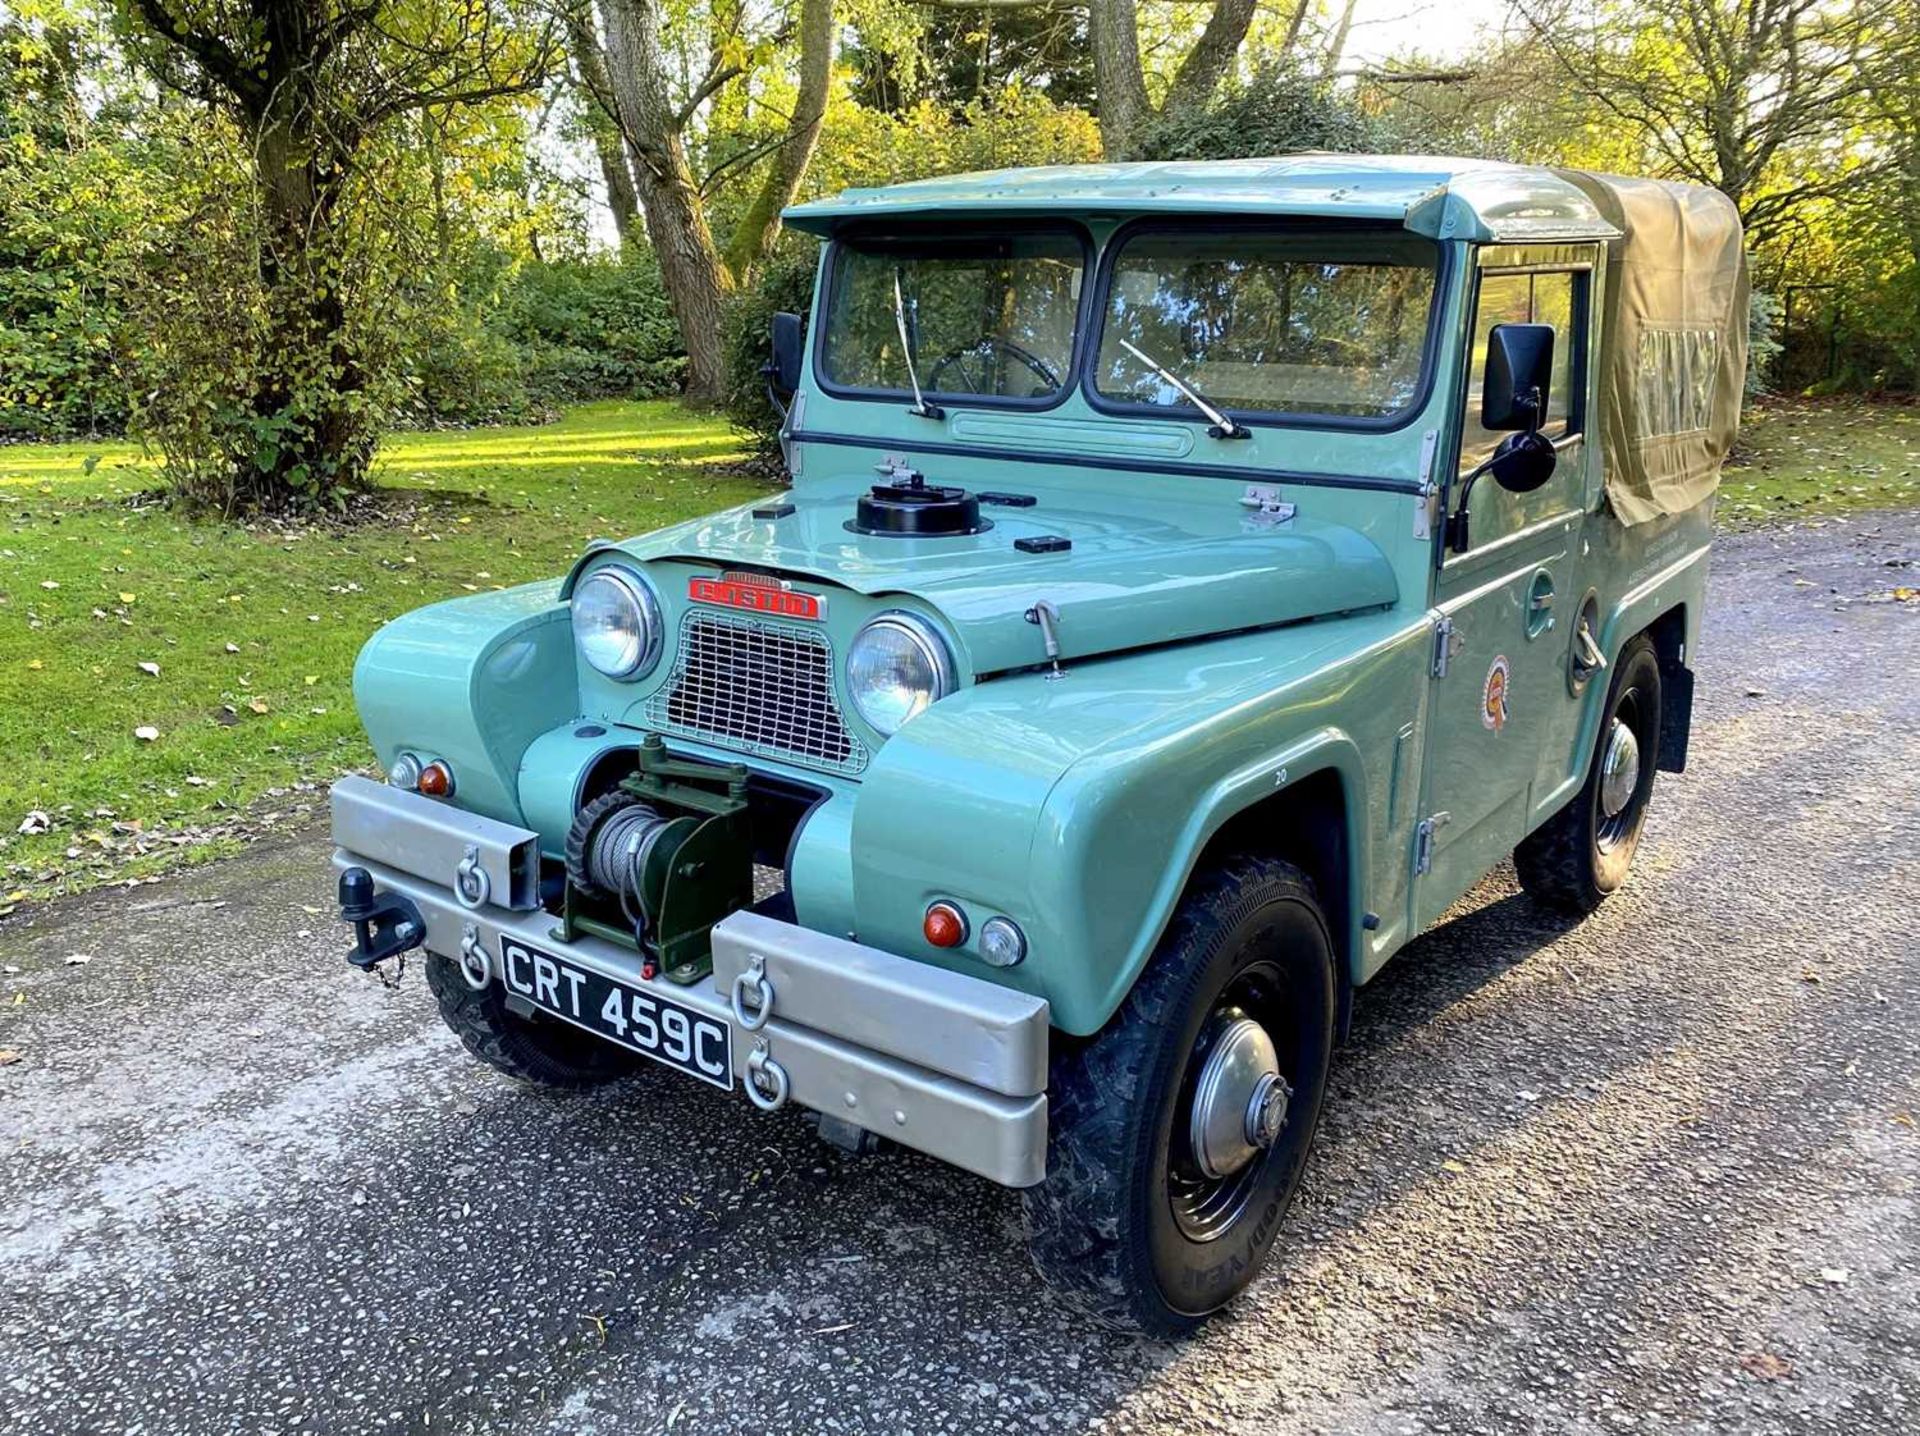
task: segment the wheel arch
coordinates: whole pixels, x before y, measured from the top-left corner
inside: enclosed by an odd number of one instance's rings
[[[1704,542],[1624,592],[1608,612],[1598,641],[1611,663],[1633,638],[1645,633],[1655,645],[1662,679],[1662,750],[1658,766],[1664,771],[1683,771],[1690,734],[1694,680],[1689,661],[1698,644],[1704,607],[1708,546]],[[1607,684],[1597,679],[1592,685],[1579,739],[1586,760],[1580,775],[1582,782],[1593,759]]]
[[[1329,761],[1295,779],[1289,766],[1287,787],[1255,797],[1222,820],[1193,859],[1185,883],[1237,854],[1271,856],[1297,867],[1310,879],[1326,917],[1334,959],[1336,990],[1336,1041],[1345,1041],[1350,1025],[1353,993],[1366,914],[1355,912],[1356,896],[1362,889],[1353,789],[1337,763]]]

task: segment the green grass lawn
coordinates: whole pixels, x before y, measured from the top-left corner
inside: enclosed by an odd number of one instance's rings
[[[560,574],[593,536],[624,536],[753,496],[759,486],[731,470],[739,445],[724,425],[665,403],[583,406],[549,427],[396,436],[383,449],[377,475],[396,516],[386,525],[236,528],[189,520],[139,498],[156,473],[129,445],[0,446],[0,913],[21,900],[225,852],[259,829],[258,816],[286,795],[372,761],[351,706],[350,671],[358,647],[383,620],[435,599]],[[1756,413],[1723,488],[1722,518],[1734,522],[1910,504],[1920,499],[1920,410],[1792,403]],[[48,832],[17,831],[35,813],[46,814]]]
[[[1721,522],[1738,524],[1908,506],[1920,503],[1920,408],[1851,402],[1770,402],[1750,410],[1744,421],[1735,461],[1725,472],[1717,510]]]
[[[135,502],[157,476],[130,445],[0,446],[0,906],[229,849],[249,833],[249,807],[372,761],[352,708],[349,674],[358,648],[384,620],[433,600],[563,573],[590,537],[624,536],[751,497],[761,487],[730,469],[741,447],[725,425],[665,403],[585,405],[549,427],[398,435],[382,449],[377,478],[397,516],[387,525],[234,528],[187,520],[161,506]],[[47,814],[49,832],[20,833],[32,813]]]

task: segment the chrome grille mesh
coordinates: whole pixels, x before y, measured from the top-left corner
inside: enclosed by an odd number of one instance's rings
[[[845,727],[835,698],[833,650],[824,635],[751,618],[690,612],[681,623],[677,658],[667,683],[647,701],[647,723],[656,730],[709,738],[733,748],[765,756],[784,757],[836,772],[852,773],[866,766],[867,748]]]

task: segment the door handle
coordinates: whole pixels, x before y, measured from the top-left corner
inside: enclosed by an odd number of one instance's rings
[[[1555,621],[1552,611],[1556,591],[1550,571],[1541,569],[1536,572],[1530,584],[1526,618],[1527,637],[1531,640],[1553,629]]]

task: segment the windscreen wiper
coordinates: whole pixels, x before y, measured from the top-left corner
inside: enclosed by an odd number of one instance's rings
[[[1212,404],[1195,389],[1128,340],[1120,339],[1121,346],[1142,363],[1186,397],[1213,424],[1209,432],[1212,437],[1223,439],[1246,439],[1252,437],[1250,430],[1236,421]]]
[[[908,412],[925,418],[940,419],[944,417],[944,411],[926,401],[922,392],[916,369],[913,344],[910,339],[899,269],[896,265],[893,278],[894,311],[905,362],[915,400]]]

